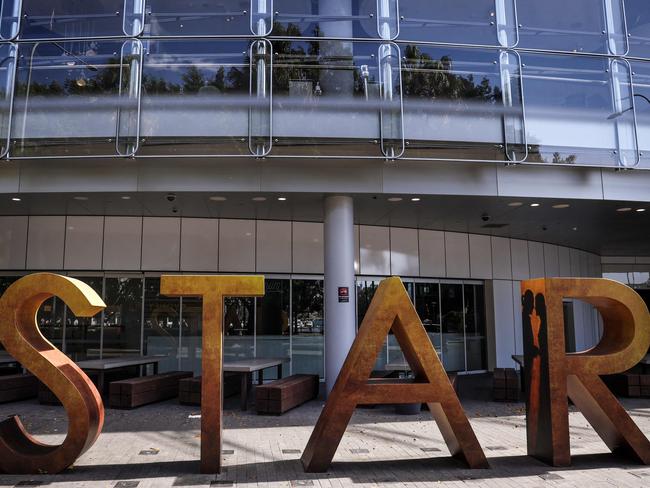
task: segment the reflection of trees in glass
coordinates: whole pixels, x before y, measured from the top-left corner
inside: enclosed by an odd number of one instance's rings
[[[464,76],[454,74],[453,58],[449,56],[443,56],[438,60],[433,58],[428,54],[422,52],[419,46],[407,45],[404,52],[404,60],[402,70],[402,88],[405,96],[428,98],[445,98],[453,100],[467,100],[471,99],[493,103],[500,102],[502,98],[502,92],[500,88],[492,85],[490,79],[484,76],[478,83],[472,74]]]
[[[249,86],[250,70],[247,56],[240,67],[231,66],[226,69],[224,66],[219,66],[214,74],[204,71],[193,65],[187,67],[181,77],[181,84],[175,83],[160,76],[144,74],[142,84],[144,92],[151,95],[156,94],[175,94],[179,93],[192,94],[207,92],[211,91],[219,93],[230,91],[248,91]]]
[[[68,95],[115,94],[119,93],[120,85],[127,88],[130,78],[130,67],[133,56],[127,56],[123,59],[112,57],[100,63],[109,65],[101,68],[94,66],[90,57],[84,64],[78,64],[74,67],[65,71],[65,78],[40,82],[32,79],[28,88],[27,81],[16,81],[16,94],[24,96],[29,92],[30,96]],[[68,59],[67,55],[59,57],[51,57],[52,63],[49,67],[53,69],[44,70],[46,79],[58,73],[58,59]],[[25,80],[28,76],[29,61],[24,66],[19,66],[19,70],[23,71]],[[120,80],[120,64],[122,60],[122,76]]]

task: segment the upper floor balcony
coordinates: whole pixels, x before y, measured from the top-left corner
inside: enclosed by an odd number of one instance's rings
[[[272,0],[171,1],[165,0],[100,0],[93,2],[26,0],[3,0],[1,16],[0,73],[0,154],[5,158],[208,157],[359,158],[462,161],[593,166],[619,168],[650,168],[650,5],[644,0],[591,0],[531,2],[522,0]]]

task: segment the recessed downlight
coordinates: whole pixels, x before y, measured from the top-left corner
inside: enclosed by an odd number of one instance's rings
[[[13,197],[11,200],[15,202],[21,202],[22,200],[21,198],[17,197]]]
[[[623,213],[632,211],[632,208],[628,207],[622,207],[624,208],[619,208],[618,207],[617,212]]]
[[[418,197],[415,197],[411,198],[411,201],[414,202],[420,202],[421,200],[422,199]]]
[[[88,199],[88,197],[84,196],[74,196],[73,199],[77,201],[87,201]]]
[[[570,204],[555,204],[557,205],[553,205],[552,208],[557,209],[565,209],[570,207]]]
[[[209,197],[209,200],[217,202],[222,202],[227,200],[227,198],[223,196],[213,196]]]
[[[512,207],[519,207],[523,206],[523,203],[521,202],[511,202],[507,204],[509,205],[507,206]]]
[[[126,195],[120,197],[122,198],[120,199],[125,200],[130,200],[131,198],[130,196]]]
[[[287,201],[287,198],[285,197],[278,197],[278,201],[285,202],[283,201]]]
[[[532,203],[531,202],[530,207],[536,208],[541,206],[541,204],[537,203]]]
[[[394,202],[392,203],[404,201],[402,197],[391,197],[387,199],[390,202]]]
[[[257,196],[259,197],[254,197],[253,196],[252,201],[257,202],[263,202],[267,200],[267,198],[262,196]]]
[[[635,211],[641,213],[646,211],[646,209],[644,208],[640,208]]]

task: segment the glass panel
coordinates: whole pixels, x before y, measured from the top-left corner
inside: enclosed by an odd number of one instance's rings
[[[254,35],[263,36],[269,35],[273,27],[273,0],[251,0],[251,9],[252,13],[251,18],[251,31]]]
[[[119,88],[119,101],[117,115],[117,140],[116,147],[118,155],[127,156],[132,156],[137,152],[139,141],[140,107],[140,68],[142,60],[142,46],[139,41],[124,42],[122,48],[121,57],[122,61],[119,78],[121,82]]]
[[[573,52],[600,53],[608,53],[608,47],[607,24],[602,1],[586,0],[548,0],[543,2],[522,0],[517,0],[517,12],[519,24],[519,42],[518,47]]]
[[[607,40],[609,53],[621,56],[626,55],[628,51],[628,39],[625,21],[624,0],[604,0],[605,10],[605,14],[607,25]]]
[[[530,55],[522,55],[527,138],[529,149],[528,162],[537,162],[563,164],[604,165],[615,167],[619,165],[619,143],[626,138],[619,139],[619,128],[634,125],[634,114],[631,109],[629,88],[618,82],[613,86],[609,60],[602,58],[562,56]],[[630,147],[624,147],[626,153]]]
[[[270,119],[270,97],[258,100],[258,80],[255,75],[251,81],[249,42],[241,40],[197,40],[185,41],[149,41],[143,71],[142,115],[141,142],[139,154],[154,155],[250,155],[249,144],[249,111],[255,106],[255,113],[264,113]],[[270,77],[268,65],[263,71],[267,76],[260,82],[268,94]],[[270,133],[266,133],[266,146],[270,145]],[[261,127],[255,134],[261,135]],[[254,70],[257,75],[258,64]]]
[[[182,297],[181,338],[181,364],[180,369],[183,371],[192,371],[197,376],[201,375],[202,367],[202,299],[193,297]]]
[[[12,40],[17,36],[20,22],[20,18],[21,0],[1,0],[0,31],[0,38],[3,40]]]
[[[611,60],[610,67],[613,105],[613,113],[607,118],[614,121],[615,127],[617,146],[617,151],[619,164],[624,167],[635,167],[639,164],[638,147],[636,137],[636,121],[634,111],[634,98],[632,89],[631,72],[630,66],[625,60]]]
[[[250,0],[184,0],[180,2],[176,0],[148,0],[146,20],[145,35],[158,36],[222,36],[251,35],[251,27],[249,18]]]
[[[64,320],[64,316],[65,306],[64,302],[57,297],[51,297],[45,301],[37,311],[36,318],[40,330],[44,337],[61,350],[63,346]]]
[[[104,313],[103,344],[102,357],[107,358],[128,355],[140,355],[141,351],[142,315],[142,278],[115,278],[105,278],[104,302],[107,304]]]
[[[391,329],[388,336],[387,335],[386,345],[388,353],[388,363],[393,363],[402,364],[406,363],[406,359],[401,349],[401,347],[397,341]],[[404,285],[406,289],[408,296],[413,304],[415,289],[414,283],[410,282],[405,282]]]
[[[650,168],[650,63],[640,62],[632,62],[632,69],[634,73],[633,78],[634,99],[635,105],[637,125],[637,136],[639,147],[640,162],[639,166],[645,168]]]
[[[272,35],[277,36],[342,38],[360,38],[379,37],[378,30],[378,22],[375,17],[377,5],[375,0],[348,0],[344,1],[321,0],[274,0],[275,19]]]
[[[254,298],[226,298],[224,302],[224,361],[231,361],[249,358],[255,357],[254,330],[255,325],[254,320]]]
[[[123,26],[123,18],[124,0],[99,0],[74,2],[69,0],[22,0],[22,19],[20,37],[24,39],[45,39],[124,36]]]
[[[465,345],[468,371],[487,370],[486,345],[485,301],[483,285],[464,285],[465,317]]]
[[[516,8],[516,0],[495,0],[495,12],[497,31],[497,35],[500,47],[513,47],[517,45],[519,41],[518,34],[518,26]]]
[[[145,278],[144,315],[143,348],[143,354],[148,355],[166,356],[159,364],[159,372],[176,371],[179,367],[179,335],[180,299],[178,298],[164,296],[160,294],[160,278]]]
[[[124,0],[124,9],[125,9],[123,21],[123,33],[128,36],[137,36],[142,34],[144,27],[144,7],[145,0]]]
[[[386,158],[391,159],[400,157],[404,151],[403,111],[401,90],[400,69],[400,52],[397,45],[389,44],[384,44],[379,47],[379,77],[381,105],[380,115],[381,123],[381,142],[382,152]],[[368,82],[366,77],[364,83]]]
[[[357,330],[361,325],[379,284],[382,279],[358,281],[356,281],[357,293],[357,313],[358,315]],[[377,357],[375,365],[373,369],[376,371],[384,371],[386,363],[388,362],[388,348],[394,349],[397,348],[395,339],[389,337],[384,341],[382,349]]]
[[[637,57],[650,58],[650,3],[646,0],[625,0],[625,12],[629,37],[629,55]]]
[[[275,358],[290,357],[290,346],[289,312],[290,298],[290,281],[283,279],[265,279],[265,296],[256,300],[257,311],[256,316],[256,358]],[[264,372],[264,379],[277,379],[275,367]],[[288,367],[283,367],[283,375],[288,376],[290,372]]]
[[[439,357],[442,357],[442,347],[440,307],[440,285],[437,283],[415,283],[415,298],[416,310]]]
[[[524,161],[527,156],[527,149],[524,112],[523,91],[521,81],[521,62],[518,54],[513,51],[505,51],[500,54],[500,59],[502,94],[504,110],[503,121],[506,155],[509,161],[516,162]]]
[[[5,156],[9,149],[9,136],[10,132],[13,96],[14,79],[17,47],[12,44],[5,44],[0,46],[0,158]]]
[[[505,160],[503,125],[503,101],[499,61],[500,53],[494,50],[464,49],[418,45],[402,45],[402,91],[404,99],[404,125],[406,141],[405,157],[483,160]]]
[[[274,155],[331,156],[348,156],[352,155],[381,157],[380,136],[380,99],[378,55],[379,43],[354,43],[343,41],[274,41],[273,80],[273,119]]]
[[[377,29],[380,39],[389,40],[396,38],[399,32],[399,11],[398,0],[377,0]]]
[[[20,44],[12,127],[12,156],[23,157],[38,157],[111,156],[128,151],[128,145],[133,144],[134,128],[137,124],[137,110],[132,109],[139,92],[138,73],[139,41],[125,41],[85,40],[76,42]],[[121,138],[118,149],[116,139],[118,121]]]
[[[433,42],[440,42],[464,44],[496,45],[498,41],[496,28],[497,14],[494,0],[400,0],[399,5],[401,18],[399,39],[412,41]]]
[[[101,312],[93,317],[78,317],[74,315],[70,309],[66,307],[65,348],[65,353],[75,361],[90,359],[97,359],[101,357],[100,346],[101,348],[101,330],[102,316]],[[103,296],[103,278],[99,277],[82,277],[77,279],[89,285],[100,297]]]
[[[443,283],[441,285],[441,292],[442,348],[443,352],[442,357],[444,367],[448,371],[465,371],[464,313],[463,298],[463,284],[447,284]]]
[[[0,297],[4,294],[7,289],[16,281],[21,277],[19,276],[0,276]]]
[[[249,133],[249,151],[259,157],[265,156],[271,151],[271,112],[270,108],[271,94],[269,83],[271,79],[271,68],[272,48],[270,42],[260,40],[251,44],[250,65],[251,78],[250,83],[250,90]]]
[[[292,367],[293,375],[298,373],[317,374],[322,378],[324,377],[324,331],[323,308],[323,280],[292,280]]]

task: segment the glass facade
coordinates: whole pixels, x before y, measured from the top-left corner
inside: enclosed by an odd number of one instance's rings
[[[46,301],[38,311],[37,320],[43,335],[75,361],[131,355],[163,355],[166,359],[160,363],[160,372],[179,370],[201,373],[202,300],[195,298],[171,298],[160,295],[160,277],[139,274],[106,275],[73,276],[90,285],[103,299],[106,304],[104,311],[93,317],[75,317],[60,299],[55,297]],[[265,297],[226,299],[224,311],[224,360],[288,357],[292,361],[282,370],[285,376],[298,373],[318,374],[323,379],[325,358],[324,335],[327,326],[323,312],[323,279],[319,276],[272,276],[265,276]],[[462,281],[411,280],[404,278],[404,285],[428,334],[446,369],[453,371],[480,371],[487,369],[484,285],[480,282]],[[382,277],[357,277],[358,324],[360,325]],[[375,370],[383,370],[387,363],[404,363],[404,355],[391,332],[376,362]],[[0,276],[0,293],[4,292],[19,276]],[[271,380],[277,372],[268,370],[264,377]]]
[[[589,0],[532,2],[527,0],[297,0],[212,0],[177,2],[169,0],[99,0],[91,3],[68,0],[2,0],[0,23],[0,158],[173,157],[280,157],[454,160],[650,169],[646,114],[650,109],[650,98],[645,94],[650,61],[650,4],[645,0]]]

